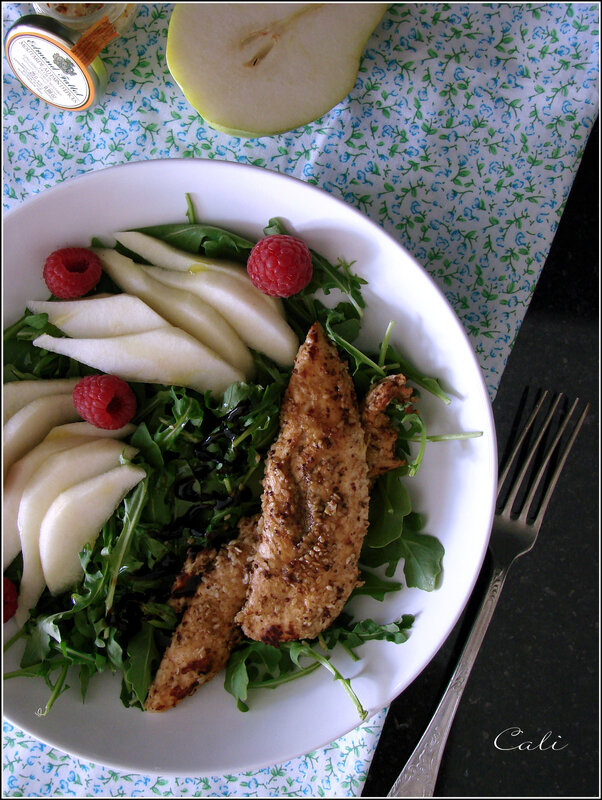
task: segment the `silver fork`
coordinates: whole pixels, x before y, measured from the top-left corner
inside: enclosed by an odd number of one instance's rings
[[[542,394],[514,445],[506,464],[499,474],[497,503],[500,508],[495,515],[489,547],[493,565],[491,577],[482,603],[454,672],[428,727],[390,791],[387,797],[433,797],[442,756],[458,705],[499,598],[508,571],[515,559],[531,550],[536,540],[550,499],[569,452],[589,409],[589,402],[578,419],[566,443],[559,448],[556,463],[536,513],[532,508],[539,489],[541,494],[550,461],[580,401],[576,398],[568,411],[560,413],[560,424],[550,445],[546,447],[540,463],[531,467],[545,433],[550,427],[563,395],[558,393],[553,399],[544,421],[526,455],[522,457],[522,450],[527,436],[536,423],[549,392],[545,390]],[[517,469],[516,475],[512,477],[509,490],[504,490],[511,468]],[[523,501],[518,494],[527,491]],[[529,472],[530,468],[537,473],[533,478]],[[515,503],[520,506],[515,512]]]

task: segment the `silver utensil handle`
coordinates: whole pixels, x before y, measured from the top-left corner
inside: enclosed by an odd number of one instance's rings
[[[457,708],[499,598],[507,570],[498,566],[494,568],[482,603],[454,672],[439,704],[426,730],[390,791],[387,797],[433,797],[436,782],[443,753],[448,736]]]

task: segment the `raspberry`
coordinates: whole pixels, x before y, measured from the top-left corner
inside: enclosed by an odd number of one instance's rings
[[[297,293],[307,286],[311,280],[313,271],[311,254],[306,244],[302,241],[289,235],[274,234],[261,239],[252,249],[247,262],[247,270],[252,283],[264,293],[270,295],[280,297],[289,297]]]
[[[73,392],[73,401],[76,409],[82,418],[98,428],[110,430],[115,430],[130,422],[136,411],[137,402],[134,393],[128,384],[118,376],[102,374],[84,377],[75,386]]]
[[[8,578],[3,578],[3,622],[6,623],[16,612],[18,604],[18,599],[17,590],[13,581]]]
[[[88,249],[77,247],[71,247],[58,250],[52,253],[46,260],[43,271],[43,277],[48,288],[55,297],[66,300],[73,299],[83,296],[96,286],[102,274],[102,266],[98,257]]]

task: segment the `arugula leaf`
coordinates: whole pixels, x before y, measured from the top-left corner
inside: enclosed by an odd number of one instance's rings
[[[189,253],[200,254],[210,257],[236,260],[241,263],[245,263],[255,242],[232,232],[219,227],[200,223],[175,223],[143,227],[132,229],[159,239]]]
[[[355,661],[360,657],[353,651],[367,641],[374,640],[389,641],[397,644],[406,642],[410,636],[408,632],[415,620],[414,615],[403,615],[399,620],[384,624],[378,623],[369,618],[354,622],[348,614],[342,614],[334,625],[321,634],[320,641],[332,650],[339,643]]]
[[[403,373],[410,384],[423,388],[431,393],[447,405],[452,401],[449,395],[445,392],[438,379],[426,375],[417,369],[405,358],[401,354],[394,346],[389,343],[387,338],[387,342],[381,351],[381,359],[383,368],[387,374]],[[390,337],[390,329],[387,332]],[[391,323],[389,327],[393,327]]]
[[[383,548],[400,536],[403,530],[404,519],[412,510],[410,496],[407,488],[403,482],[404,468],[398,468],[387,473],[377,480],[371,493],[369,513],[369,531],[365,541],[367,546],[374,548]]]
[[[404,559],[404,574],[408,587],[415,587],[425,591],[433,591],[438,587],[442,574],[442,561],[444,554],[444,548],[440,541],[434,536],[406,529],[400,540],[403,548],[402,555]]]
[[[3,341],[3,382],[28,379],[47,379],[83,376],[97,371],[70,359],[66,356],[53,353],[33,345],[33,340],[43,333],[47,333],[53,336],[63,337],[63,333],[49,322],[47,313],[35,314],[26,311],[22,317],[4,332]]]
[[[160,656],[155,641],[153,627],[148,623],[143,623],[142,627],[128,643],[127,652],[127,659],[124,665],[121,698],[125,705],[136,705],[143,708]]]
[[[359,582],[354,588],[350,596],[351,599],[357,596],[367,595],[379,601],[383,601],[387,594],[399,591],[402,587],[401,582],[384,580],[377,574],[363,568],[360,568]]]
[[[148,476],[137,485],[133,491],[124,501],[125,511],[124,524],[114,551],[109,556],[109,576],[107,592],[105,600],[105,611],[108,615],[112,610],[115,593],[119,577],[124,567],[135,529],[140,517],[147,496],[149,480]]]
[[[226,667],[224,684],[224,688],[235,697],[239,710],[247,711],[248,689],[261,685],[265,687],[269,685],[274,688],[279,677],[290,672],[290,666],[282,663],[287,660],[285,651],[267,644],[249,640],[243,647],[235,650],[230,657]]]
[[[274,688],[290,681],[303,677],[321,666],[327,669],[342,686],[352,701],[361,720],[368,716],[349,680],[334,666],[325,651],[331,651],[339,644],[355,661],[359,658],[354,650],[369,640],[381,640],[399,643],[406,642],[415,617],[406,614],[399,620],[390,623],[380,624],[369,619],[356,622],[344,612],[329,628],[312,641],[300,640],[279,643],[278,647],[251,640],[244,640],[233,652],[226,667],[224,687],[235,699],[239,710],[248,711],[248,693],[250,689]]]

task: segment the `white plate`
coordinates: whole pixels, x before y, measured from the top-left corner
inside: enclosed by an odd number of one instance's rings
[[[382,623],[407,612],[417,616],[409,641],[401,645],[372,641],[363,647],[359,663],[341,655],[334,662],[353,679],[353,687],[371,716],[390,703],[425,667],[448,636],[469,597],[484,557],[493,516],[496,478],[496,442],[491,407],[479,365],[457,317],[430,277],[396,241],[362,214],[327,193],[297,180],[257,167],[205,160],[157,160],[124,165],[90,173],[40,194],[6,215],[4,223],[4,326],[19,318],[27,300],[48,296],[41,276],[44,259],[52,251],[63,246],[89,246],[91,236],[109,237],[116,230],[160,223],[185,221],[185,193],[191,193],[199,219],[258,238],[270,217],[281,216],[288,228],[329,259],[345,258],[367,280],[366,339],[377,345],[390,319],[396,320],[393,341],[424,372],[440,377],[453,398],[449,407],[422,391],[421,407],[431,433],[483,430],[482,438],[429,444],[422,467],[410,485],[414,508],[424,514],[426,532],[438,537],[445,547],[444,577],[440,590],[430,593],[406,589],[382,603],[367,599],[360,610]],[[45,705],[49,691],[41,679],[13,679],[4,684],[4,711],[8,720],[39,739],[73,755],[124,770],[167,775],[213,775],[271,765],[317,749],[358,726],[359,720],[347,694],[323,669],[273,691],[256,691],[250,698],[251,711],[240,713],[219,676],[172,711],[157,715],[123,708],[119,699],[120,677],[96,676],[83,707],[76,684],[57,701],[47,717],[36,717],[36,710]],[[5,670],[15,668],[20,649],[14,646],[5,658]],[[12,622],[5,625],[5,636],[12,634]]]

